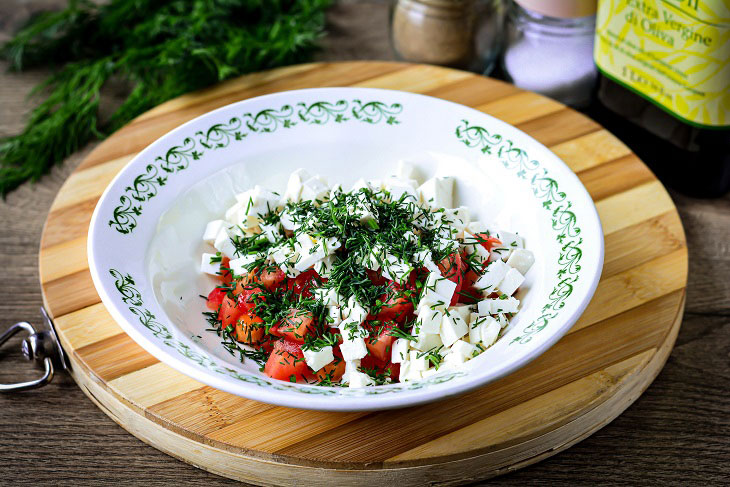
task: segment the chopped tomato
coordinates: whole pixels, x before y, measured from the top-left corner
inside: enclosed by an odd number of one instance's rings
[[[266,302],[266,297],[261,294],[265,291],[262,287],[255,285],[248,285],[240,286],[240,282],[234,291],[235,294],[238,290],[237,298],[239,307],[241,307],[244,312],[248,312],[254,310],[257,304],[261,302]]]
[[[206,306],[211,310],[217,311],[220,307],[226,295],[226,291],[219,288],[215,288],[210,292],[208,296]]]
[[[322,282],[327,282],[319,276],[317,272],[312,269],[310,269],[300,274],[295,279],[289,279],[287,283],[287,288],[297,294],[302,295],[307,298],[312,297],[310,290],[312,287],[316,287]]]
[[[244,313],[236,322],[234,330],[234,337],[237,341],[249,344],[253,344],[261,341],[265,333],[265,326],[264,321],[253,313]]]
[[[316,376],[317,380],[322,381],[328,380],[333,383],[339,382],[344,374],[346,365],[344,359],[337,357],[334,360],[316,372]]]
[[[364,340],[371,355],[380,360],[386,362],[390,360],[392,345],[395,338],[390,335],[391,330],[397,325],[392,321],[376,326],[372,327],[371,333],[369,337]]]
[[[236,322],[243,312],[241,308],[237,306],[237,300],[235,300],[226,295],[223,300],[218,314],[218,318],[222,323],[222,327],[225,328],[236,323]]]
[[[485,233],[480,233],[475,235],[479,240],[479,241],[484,248],[489,251],[494,247],[501,246],[502,242],[498,239],[494,237],[492,237]]]
[[[276,331],[269,330],[271,333],[284,337],[294,342],[304,344],[304,337],[308,334],[314,332],[313,314],[308,311],[303,311],[292,308],[288,312],[286,317],[276,325]]]
[[[220,274],[219,278],[223,283],[227,284],[232,281],[232,274],[229,268],[230,259],[228,257],[224,257],[221,259],[220,270]]]
[[[463,282],[463,263],[459,253],[455,252],[447,256],[438,263],[438,266],[441,271],[443,276],[448,279],[457,284],[455,291],[450,304],[452,306],[458,302]]]
[[[383,276],[381,272],[368,269],[366,269],[366,273],[371,282],[375,285],[383,285],[387,284],[387,279]]]
[[[395,320],[402,323],[414,310],[414,306],[411,299],[413,291],[403,288],[396,283],[391,281],[385,294],[380,297],[383,304],[377,316],[378,320]]]
[[[260,271],[255,270],[254,273],[256,281],[260,283],[265,288],[270,291],[277,289],[286,279],[286,274],[280,268],[273,266],[269,266]]]
[[[282,339],[274,343],[273,349],[265,366],[264,371],[268,376],[276,379],[295,382],[305,379],[305,375],[310,375],[299,344],[285,339]]]

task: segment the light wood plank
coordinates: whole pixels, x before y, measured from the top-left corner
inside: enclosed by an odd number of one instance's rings
[[[50,211],[57,212],[63,209],[91,199],[98,199],[108,185],[114,178],[136,155],[135,153],[105,162],[104,164],[93,166],[84,170],[75,171],[67,180],[64,186],[54,201]],[[64,189],[67,185],[68,189]]]
[[[100,379],[107,382],[158,363],[157,359],[144,350],[125,333],[121,333],[90,344],[75,350],[74,354]]]
[[[602,129],[583,136],[549,147],[557,155],[576,173],[599,165],[605,162],[628,156],[631,152],[622,142],[605,129]]]
[[[54,323],[64,343],[64,346],[72,350],[76,350],[86,346],[123,333],[123,331],[110,315],[103,304],[99,303],[55,318]]]
[[[607,235],[622,229],[656,217],[668,212],[673,211],[674,207],[672,200],[662,185],[657,180],[650,182],[597,202],[596,207],[600,217],[603,231]]]
[[[73,274],[88,270],[88,261],[86,251],[87,236],[83,235],[74,239],[65,241],[57,245],[46,248],[39,254],[39,273],[48,281],[52,281]]]
[[[474,107],[480,111],[486,113],[513,125],[527,122],[552,113],[558,112],[564,109],[564,105],[545,97],[540,96],[530,92],[522,92],[491,102]]]
[[[391,89],[395,89],[417,93],[422,93],[430,91],[451,83],[459,82],[474,76],[473,74],[457,70],[445,69],[434,66],[426,65],[412,65],[407,68],[399,71],[378,76],[351,84],[351,86],[361,87]]]
[[[205,386],[203,384],[179,372],[163,363],[157,363],[148,367],[121,376],[108,382],[110,388],[118,394],[140,407],[146,408]]]

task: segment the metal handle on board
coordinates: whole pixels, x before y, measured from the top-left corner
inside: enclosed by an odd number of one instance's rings
[[[8,384],[0,384],[0,393],[7,392],[18,392],[42,387],[50,383],[56,370],[68,370],[68,363],[57,336],[54,325],[44,308],[40,308],[47,329],[38,331],[29,322],[20,322],[13,325],[0,336],[0,347],[13,336],[24,331],[29,335],[21,343],[21,349],[25,358],[43,366],[44,370],[43,376],[31,381]]]

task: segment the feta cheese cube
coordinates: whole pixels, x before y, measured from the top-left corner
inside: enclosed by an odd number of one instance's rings
[[[313,247],[304,252],[302,251],[299,252],[299,258],[294,264],[294,269],[300,272],[302,272],[312,267],[317,263],[326,257],[324,250],[321,245],[316,247]]]
[[[361,359],[366,356],[368,352],[363,336],[367,335],[366,334],[363,328],[357,325],[350,325],[352,326],[343,325],[341,327],[343,342],[340,347],[343,357],[346,361],[349,361]]]
[[[280,216],[280,223],[282,227],[286,230],[290,231],[294,231],[299,228],[299,224],[293,220],[292,216],[286,211],[283,211]]]
[[[369,311],[357,301],[354,295],[348,299],[346,312],[348,321],[357,322],[358,325],[363,322],[366,318]]]
[[[481,233],[490,233],[489,226],[481,221],[477,220],[475,221],[470,221],[466,228],[471,234],[475,235]]]
[[[450,350],[450,354],[454,354],[461,357],[465,361],[469,360],[474,356],[474,352],[478,351],[477,347],[463,340],[459,339],[452,344]]]
[[[334,255],[329,255],[314,264],[314,269],[321,277],[325,278],[329,278],[330,273],[334,264]]]
[[[419,198],[417,190],[418,183],[416,180],[408,179],[403,180],[391,177],[387,179],[383,182],[383,188],[390,193],[390,201],[399,201],[402,197],[404,201],[418,202]]]
[[[264,235],[269,242],[274,243],[280,238],[281,238],[281,234],[279,230],[278,225],[274,225],[260,224],[261,233]]]
[[[319,350],[305,350],[302,352],[308,366],[315,372],[316,372],[334,360],[334,358],[332,346],[326,346]]]
[[[463,305],[461,306],[454,306],[448,308],[448,313],[455,313],[462,317],[467,323],[471,312],[471,307],[468,305]]]
[[[421,309],[439,310],[444,315],[449,304],[443,301],[443,299],[439,299],[439,301],[435,302],[430,299],[426,298],[422,298],[416,307],[419,313]]]
[[[303,200],[322,200],[329,195],[330,189],[325,180],[322,176],[317,175],[306,180],[302,183],[301,198]]]
[[[517,248],[513,249],[506,263],[513,268],[519,271],[522,275],[526,274],[535,262],[534,254],[529,250]]]
[[[453,205],[453,193],[454,179],[451,177],[433,177],[428,180],[418,187],[418,192],[422,202],[429,205],[434,208],[451,208]]]
[[[231,259],[229,263],[229,267],[234,276],[244,276],[248,274],[246,266],[250,266],[250,264],[262,257],[260,255],[252,254],[247,254],[237,259]]]
[[[490,256],[490,252],[480,243],[482,239],[469,231],[470,230],[464,230],[464,242],[462,246],[468,255],[475,254],[478,256],[480,262],[488,261]]]
[[[326,306],[327,317],[332,320],[330,323],[328,319],[328,325],[333,328],[341,326],[341,324],[344,318],[342,314],[342,309],[338,306]]]
[[[426,352],[437,349],[443,345],[443,343],[439,334],[424,333],[423,331],[418,333],[416,342],[412,342],[412,348],[419,350],[422,352]]]
[[[501,329],[505,328],[509,323],[505,314],[499,312],[496,316],[497,321],[499,324]]]
[[[474,285],[478,289],[487,294],[493,292],[510,269],[510,267],[501,260],[496,260],[488,265],[483,275],[478,278]]]
[[[372,249],[369,254],[366,255],[363,260],[363,266],[371,270],[376,271],[380,269],[380,263],[384,258],[384,250],[380,244],[376,244]]]
[[[221,262],[220,257],[215,254],[207,253],[202,254],[201,268],[201,272],[212,275],[218,275],[220,268]],[[210,261],[215,258],[215,261]]]
[[[278,195],[256,184],[254,188],[236,195],[236,199],[246,211],[246,214],[255,216],[259,214],[264,215],[278,208],[280,199]]]
[[[391,363],[401,363],[407,360],[410,344],[409,340],[399,338],[394,341],[392,345],[391,356]]]
[[[472,321],[470,327],[470,342],[475,345],[480,342],[486,349],[495,343],[501,330],[501,326],[497,320],[490,316],[476,315],[472,315]]]
[[[383,264],[383,275],[389,279],[401,283],[407,280],[413,268],[410,264],[390,254],[386,254]]]
[[[413,164],[402,160],[397,161],[397,169],[395,175],[395,177],[402,180],[415,179],[416,172],[415,168]]]
[[[421,377],[422,379],[426,379],[435,375],[439,372],[438,371],[435,367],[433,367],[421,372]]]
[[[440,275],[440,273],[434,272],[430,272],[426,280],[423,292],[422,299],[425,298],[437,303],[441,300],[448,305],[451,301],[457,286],[455,283]]]
[[[410,364],[410,368],[414,371],[421,371],[425,370],[429,368],[429,364],[425,356],[421,352],[414,350],[410,350],[409,355],[408,361]]]
[[[505,275],[501,282],[497,286],[500,291],[506,295],[510,296],[516,292],[519,287],[525,280],[524,276],[516,269],[510,268]]]
[[[454,313],[450,315],[445,315],[443,318],[440,332],[440,336],[444,346],[449,347],[460,338],[466,335],[469,329],[465,320],[459,315]]]
[[[224,230],[229,225],[223,220],[215,220],[207,223],[203,236],[203,241],[209,244],[213,244],[221,230]]]
[[[497,238],[502,242],[503,246],[511,249],[518,248],[524,248],[524,239],[520,236],[514,233],[509,232],[501,230],[497,232]]]
[[[302,185],[304,181],[310,179],[311,175],[303,168],[299,168],[290,175],[285,192],[282,198],[285,201],[299,202],[301,198]]]
[[[470,213],[468,208],[464,206],[453,209],[447,209],[444,213],[444,220],[448,221],[451,227],[457,230],[456,236],[460,237],[464,235],[464,232],[470,220]]]
[[[437,309],[433,309],[426,307],[420,307],[418,313],[418,328],[420,333],[437,334],[440,332],[441,323],[444,315],[443,312]]]
[[[236,255],[236,248],[231,239],[231,237],[227,229],[223,228],[219,233],[214,242],[213,245],[222,255],[233,259]]]
[[[375,385],[375,381],[369,375],[359,371],[355,371],[348,375],[348,382],[350,388],[360,388]]]
[[[416,267],[424,267],[431,272],[440,273],[438,266],[433,262],[432,252],[428,249],[422,249],[414,254],[413,261]]]
[[[359,372],[358,368],[360,367],[362,361],[358,360],[349,361],[345,360],[345,370],[341,381],[345,383],[349,382],[349,375],[355,372]]]
[[[462,355],[452,353],[448,353],[444,358],[440,366],[439,370],[457,370],[463,368],[466,361]]]
[[[506,299],[486,299],[479,302],[477,306],[479,313],[484,315],[502,313],[514,313],[518,312],[519,302],[516,298],[510,297]]]

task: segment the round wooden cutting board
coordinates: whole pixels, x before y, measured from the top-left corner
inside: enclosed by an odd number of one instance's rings
[[[73,376],[85,393],[122,427],[158,449],[213,473],[258,484],[408,485],[464,483],[493,476],[534,463],[576,443],[611,421],[634,401],[658,374],[671,350],[681,322],[687,274],[687,253],[682,225],[669,195],[648,169],[627,147],[592,120],[554,101],[498,81],[460,71],[430,66],[379,62],[350,62],[300,65],[247,76],[167,102],[141,116],[100,144],[67,180],[52,206],[43,234],[40,255],[40,275],[45,301],[71,362]],[[93,286],[87,264],[86,241],[91,214],[103,190],[121,168],[151,142],[182,123],[218,107],[247,98],[278,91],[323,86],[358,86],[396,89],[421,93],[468,105],[514,125],[549,147],[577,173],[596,203],[605,235],[605,266],[596,294],[583,316],[563,339],[526,367],[490,385],[457,398],[414,408],[372,413],[331,413],[281,408],[227,394],[204,385],[160,363],[128,337],[105,310]]]

